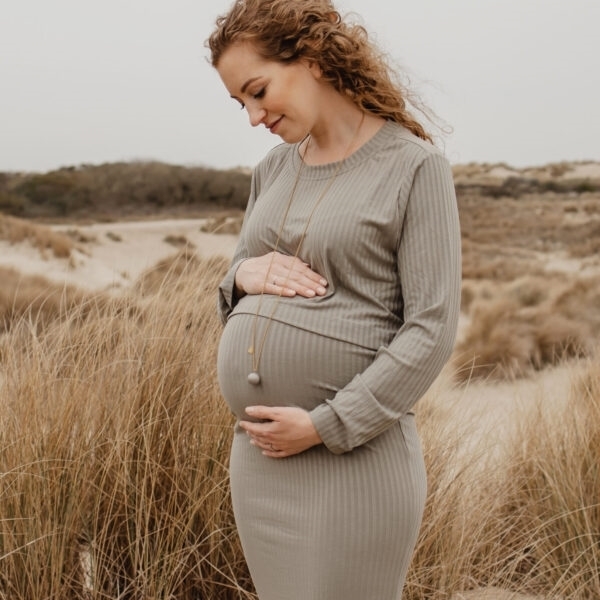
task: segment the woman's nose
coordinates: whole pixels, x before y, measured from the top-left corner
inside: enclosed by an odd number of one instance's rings
[[[264,108],[247,106],[248,114],[251,126],[255,127],[256,126],[261,124],[264,120],[266,115],[266,110],[262,109]]]

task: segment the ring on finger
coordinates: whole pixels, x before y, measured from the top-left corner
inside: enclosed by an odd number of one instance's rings
[[[276,448],[274,447],[272,443],[270,443],[269,446],[270,446],[270,450],[274,452],[277,452]]]

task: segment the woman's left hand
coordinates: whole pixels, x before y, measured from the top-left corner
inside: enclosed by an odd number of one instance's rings
[[[253,418],[265,420],[265,422],[258,423],[247,421],[241,421],[240,426],[247,432],[251,439],[250,443],[256,446],[262,450],[263,455],[273,458],[285,458],[302,452],[313,446],[320,444],[322,441],[315,428],[307,411],[294,407],[281,407],[251,406],[246,409],[246,413]]]

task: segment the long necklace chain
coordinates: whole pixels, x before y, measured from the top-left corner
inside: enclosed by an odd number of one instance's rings
[[[262,356],[269,329],[285,288],[291,275],[293,267],[288,270],[284,281],[281,285],[278,296],[268,316],[264,331],[258,347],[256,348],[258,319],[274,259],[279,246],[288,215],[291,208],[307,153],[311,138],[309,137],[306,144],[285,211],[283,216],[260,295],[252,326],[252,337],[248,352],[252,357],[252,370],[248,376],[248,382],[254,385],[260,384],[261,378],[259,371],[260,360]],[[299,255],[311,220],[323,198],[327,194],[349,154],[357,138],[366,114],[362,113],[361,120],[349,145],[342,159],[338,164],[334,172],[314,203],[302,231],[299,242],[293,257],[295,260]]]

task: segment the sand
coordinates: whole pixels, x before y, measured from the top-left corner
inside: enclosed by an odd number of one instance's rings
[[[232,234],[211,234],[200,231],[205,219],[123,222],[77,226],[67,224],[50,226],[53,230],[76,232],[79,238],[91,240],[78,243],[80,249],[73,252],[71,258],[63,259],[54,257],[47,251],[43,252],[31,246],[27,241],[17,244],[0,241],[0,266],[9,266],[26,275],[42,275],[55,282],[75,285],[89,291],[119,290],[130,286],[143,271],[153,266],[161,260],[176,253],[186,241],[192,245],[200,256],[220,255],[231,258],[237,242],[237,236]]]

